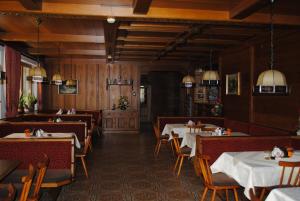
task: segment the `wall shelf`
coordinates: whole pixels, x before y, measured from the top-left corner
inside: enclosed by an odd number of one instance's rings
[[[135,82],[131,79],[123,79],[125,80],[119,79],[106,79],[106,88],[108,91],[109,86],[113,85],[124,86],[131,86],[131,87],[133,91],[133,82]]]

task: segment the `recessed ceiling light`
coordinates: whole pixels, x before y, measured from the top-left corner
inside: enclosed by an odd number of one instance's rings
[[[107,17],[107,22],[111,24],[115,23],[116,19],[113,17]]]
[[[112,59],[112,56],[110,55],[107,56],[108,59]]]

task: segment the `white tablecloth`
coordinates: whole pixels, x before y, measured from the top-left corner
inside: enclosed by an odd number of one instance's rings
[[[205,137],[216,137],[212,135],[212,132],[208,131],[202,131],[198,133],[193,133],[187,132],[184,136],[183,134],[183,139],[181,144],[181,148],[182,147],[186,146],[192,148],[190,156],[191,157],[195,156],[196,148],[196,135],[199,135]],[[244,133],[238,132],[232,132],[231,136],[247,136],[249,135]],[[227,137],[227,135],[223,135],[221,136],[217,136],[220,137]]]
[[[162,136],[163,135],[169,134],[170,136],[169,140],[173,139],[172,138],[171,133],[172,131],[180,136],[179,137],[179,138],[183,138],[186,133],[189,132],[190,132],[190,128],[187,127],[186,124],[166,124],[162,132]],[[211,128],[215,128],[217,127],[216,125],[208,124],[204,124],[206,128],[207,127]]]
[[[244,193],[248,199],[249,197],[249,189],[256,187],[264,187],[278,185],[280,181],[280,176],[282,168],[278,164],[278,160],[270,160],[265,159],[266,155],[269,154],[262,151],[254,151],[252,152],[225,152],[213,163],[211,167],[212,173],[222,172],[225,173],[236,180],[241,186],[245,187]],[[279,159],[285,161],[300,161],[300,151],[296,151],[293,156],[294,157]]]
[[[268,196],[265,201],[299,201],[300,199],[300,187],[295,187],[291,188],[279,188],[272,190]]]
[[[43,136],[39,137],[34,136],[26,137],[24,133],[13,133],[6,136],[3,138],[53,138],[51,137],[56,138],[65,138],[74,137],[75,141],[75,144],[76,148],[80,149],[81,147],[81,145],[75,133],[48,133],[44,132]]]

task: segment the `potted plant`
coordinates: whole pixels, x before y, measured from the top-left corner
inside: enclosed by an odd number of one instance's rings
[[[18,109],[18,113],[23,113],[24,111],[24,96],[22,93],[21,96],[19,98]]]
[[[34,110],[34,106],[37,102],[37,98],[33,95],[30,93],[29,93],[25,96],[23,96],[23,104],[24,112],[26,113],[35,111]]]
[[[122,110],[126,110],[129,106],[129,104],[128,97],[126,96],[120,96],[118,108]]]

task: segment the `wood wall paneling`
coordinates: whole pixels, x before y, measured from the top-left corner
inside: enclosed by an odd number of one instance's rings
[[[223,98],[222,98],[224,105],[224,115],[229,118],[232,119],[247,122],[249,121],[249,92],[251,89],[249,77],[250,69],[250,52],[249,48],[245,47],[246,48],[240,48],[229,52],[222,55],[222,62],[221,66],[222,70],[222,94]],[[226,95],[226,74],[238,73],[240,71],[241,79],[241,95]]]
[[[297,129],[300,104],[300,67],[299,53],[298,51],[300,47],[300,31],[278,37],[275,42],[275,64],[274,68],[285,74],[288,84],[291,88],[291,94],[287,96],[252,96],[252,85],[255,85],[259,74],[269,68],[270,60],[269,42],[259,42],[249,47],[245,47],[238,51],[228,50],[222,54],[222,83],[224,83],[222,91],[224,106],[225,116],[231,119],[243,121],[247,121],[251,120],[251,122],[282,129],[293,131]],[[225,95],[225,74],[239,72],[241,72],[241,96],[233,96]]]
[[[57,86],[53,85],[48,85],[43,87],[45,97],[44,102],[44,109],[55,109],[62,108],[66,109],[75,108],[78,110],[88,110],[111,109],[113,104],[118,105],[118,100],[121,95],[128,96],[130,104],[130,109],[139,109],[139,87],[140,73],[137,64],[131,63],[105,64],[107,63],[103,60],[89,59],[80,59],[75,58],[71,59],[64,59],[60,61],[61,63],[60,72],[62,75],[63,79],[77,79],[79,84],[78,87],[79,93],[75,95],[59,95],[58,92]],[[126,86],[112,85],[106,88],[106,82],[107,78],[114,79],[119,79],[120,74],[122,79],[134,79],[133,90],[131,86]],[[58,72],[59,64],[58,60],[54,58],[46,60],[48,76],[50,79],[55,72]],[[136,91],[136,96],[132,96],[132,91]]]

